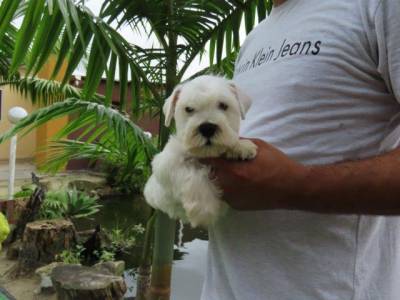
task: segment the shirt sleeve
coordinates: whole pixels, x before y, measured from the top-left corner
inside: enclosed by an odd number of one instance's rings
[[[400,0],[380,0],[375,12],[374,20],[376,35],[378,55],[378,70],[385,82],[389,91],[394,95],[400,104]]]

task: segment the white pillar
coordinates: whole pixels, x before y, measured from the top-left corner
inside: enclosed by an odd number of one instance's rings
[[[11,138],[10,144],[9,161],[9,173],[8,192],[8,200],[13,200],[14,196],[14,192],[15,172],[16,158],[16,154],[17,136],[16,135]]]
[[[9,165],[9,169],[8,200],[13,200],[14,190],[15,175],[16,155],[17,136],[16,135],[11,138],[10,144]],[[26,111],[26,110],[21,107],[14,107],[9,110],[8,114],[8,118],[10,122],[14,125],[24,118],[28,115]]]

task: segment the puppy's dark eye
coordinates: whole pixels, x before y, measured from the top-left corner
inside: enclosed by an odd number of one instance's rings
[[[222,102],[220,102],[218,106],[219,108],[220,109],[226,111],[228,109],[228,105],[226,103]]]
[[[185,107],[185,111],[188,113],[193,113],[194,112],[194,108],[189,107]]]

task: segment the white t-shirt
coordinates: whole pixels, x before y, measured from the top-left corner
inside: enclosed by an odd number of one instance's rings
[[[242,127],[242,136],[260,138],[276,146],[292,158],[305,164],[326,164],[369,157],[378,154],[380,142],[399,124],[400,76],[400,0],[290,0],[273,9],[269,18],[257,26],[246,39],[236,64],[235,83],[254,100]],[[209,230],[210,237],[207,272],[202,296],[202,300],[400,300],[400,218],[351,215],[333,215],[284,210],[243,212],[231,210],[224,218]]]

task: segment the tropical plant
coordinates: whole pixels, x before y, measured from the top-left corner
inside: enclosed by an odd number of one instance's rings
[[[99,259],[100,262],[114,261],[115,259],[115,253],[112,251],[110,251],[103,249],[99,255],[98,253]]]
[[[142,236],[145,231],[145,229],[141,224],[137,224],[131,227],[129,226],[125,226],[123,227],[117,224],[115,227],[110,230],[104,230],[111,244],[111,249],[113,253],[124,251],[136,245],[138,241]]]
[[[73,190],[49,191],[46,195],[46,197],[40,209],[39,213],[39,217],[42,219],[69,218],[75,219],[84,218],[90,217],[98,212],[101,206],[97,202],[97,197],[91,197],[82,192],[75,189],[71,189]]]
[[[32,195],[34,191],[31,187],[26,187],[28,188],[23,188],[19,191],[15,193],[13,197],[16,198],[28,198]]]
[[[240,45],[240,30],[243,24],[246,32],[250,32],[257,20],[264,19],[272,4],[270,0],[231,0],[217,1],[195,0],[104,0],[99,13],[95,15],[87,8],[82,0],[2,0],[0,8],[0,42],[0,72],[7,81],[17,78],[19,67],[25,64],[25,76],[31,78],[36,75],[52,54],[56,56],[53,78],[60,72],[63,63],[67,64],[61,86],[65,87],[77,66],[84,57],[87,61],[86,79],[80,94],[71,99],[40,110],[23,121],[11,132],[2,137],[1,141],[26,127],[35,127],[55,117],[77,113],[79,122],[67,125],[69,132],[80,127],[80,122],[92,127],[93,131],[88,130],[86,138],[104,150],[104,143],[97,143],[97,139],[102,136],[96,128],[108,124],[108,131],[119,135],[111,138],[123,154],[123,149],[139,148],[137,155],[142,155],[144,164],[148,165],[152,155],[163,148],[168,138],[169,130],[163,126],[163,116],[161,112],[163,100],[183,78],[195,58],[204,54],[205,48],[209,47],[210,68],[199,72],[220,71],[232,76],[233,63]],[[149,299],[169,299],[169,292],[175,225],[165,214],[156,211],[156,217],[150,219],[149,224],[155,223],[151,283]],[[146,112],[160,116],[159,136],[156,149],[133,124],[134,117]],[[125,40],[116,30],[123,26],[130,26],[134,30],[155,38],[152,48],[144,48]],[[130,111],[132,119],[124,118],[110,107],[115,78],[119,77],[119,95],[118,111]],[[107,75],[106,90],[103,100],[96,97],[95,92],[103,74]],[[10,22],[19,11],[24,16],[21,27],[17,30]],[[100,156],[98,149],[84,142],[79,146],[92,148],[82,153]],[[22,91],[29,90],[18,82],[12,84]],[[131,137],[130,144],[124,143],[123,133]],[[144,291],[139,289],[138,299],[144,299]],[[60,88],[56,92],[46,87],[45,92],[61,93]],[[145,265],[149,263],[149,255],[144,255]],[[131,90],[131,100],[127,95],[129,86]],[[74,142],[68,141],[70,151]],[[72,156],[71,152],[60,152]],[[31,93],[41,94],[32,89]],[[145,240],[151,240],[148,234]],[[132,161],[132,156],[126,160]]]
[[[64,250],[59,254],[56,256],[56,260],[63,262],[67,264],[81,264],[82,258],[82,253],[84,250],[84,249],[81,245],[77,245],[73,248]]]

